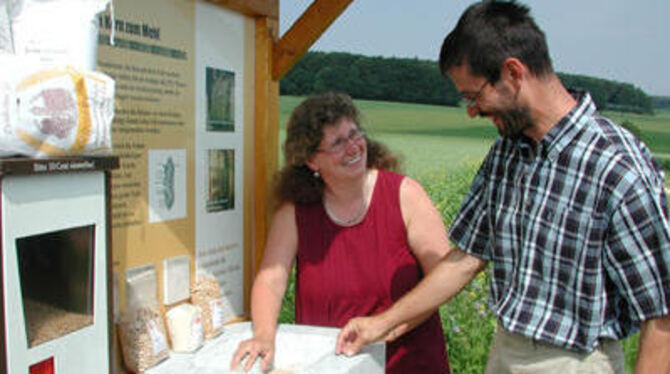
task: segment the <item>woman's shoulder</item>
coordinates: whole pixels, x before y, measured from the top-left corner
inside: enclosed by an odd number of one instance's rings
[[[400,173],[388,170],[382,169],[378,169],[378,179],[381,181],[385,181],[389,182],[393,184],[397,184],[399,185],[403,180],[408,178],[408,177]]]
[[[421,193],[425,192],[421,184],[417,181],[410,177],[400,173],[392,171],[380,169],[378,174],[378,178],[383,181],[389,181],[394,184],[397,184],[401,190],[408,190],[410,194],[417,193]]]
[[[274,216],[284,218],[292,216],[295,214],[296,206],[293,202],[289,201],[285,201],[281,203],[280,204],[275,211]]]
[[[380,175],[382,175],[393,178],[399,178],[401,179],[407,177],[403,174],[398,172],[385,169],[376,169]]]
[[[414,199],[418,198],[422,198],[428,195],[422,185],[417,181],[409,177],[405,176],[402,180],[400,186],[400,196],[401,200],[415,201]]]

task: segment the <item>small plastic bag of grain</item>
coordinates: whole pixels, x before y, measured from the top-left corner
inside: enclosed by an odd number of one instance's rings
[[[122,350],[124,364],[128,370],[137,373],[141,373],[157,364],[169,356],[169,351],[162,319],[158,310],[152,308],[142,307],[124,311],[121,317],[119,324],[120,343]]]
[[[217,279],[209,273],[204,272],[199,274],[191,288],[191,303],[201,308],[203,316],[203,331],[205,339],[211,339],[217,336],[221,333],[223,326],[223,303],[221,290]]]
[[[185,303],[172,308],[166,313],[166,317],[169,335],[171,343],[171,347],[173,351],[183,353],[193,352],[202,346],[204,341],[203,334],[202,313],[200,308],[191,304]]]
[[[169,357],[169,352],[164,324],[163,320],[159,311],[156,292],[156,271],[153,265],[149,265],[127,270],[126,281],[127,305],[121,315],[118,325],[120,343],[122,351],[124,364],[128,370],[137,373],[141,373]]]

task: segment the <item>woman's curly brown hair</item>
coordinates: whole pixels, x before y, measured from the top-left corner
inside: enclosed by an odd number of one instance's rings
[[[324,127],[334,125],[343,118],[347,118],[356,123],[359,129],[363,130],[360,123],[361,115],[350,96],[342,93],[328,92],[322,94],[314,95],[306,99],[294,109],[288,122],[286,138],[283,146],[284,158],[284,165],[275,177],[275,197],[279,203],[288,201],[297,204],[307,204],[321,201],[325,184],[322,179],[314,177],[313,172],[307,167],[306,163],[315,153],[322,140]],[[382,144],[366,137],[367,151],[367,167],[390,170],[397,170],[399,166],[398,158],[394,155]]]

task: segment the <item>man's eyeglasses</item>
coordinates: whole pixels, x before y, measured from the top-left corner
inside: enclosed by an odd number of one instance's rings
[[[347,137],[342,137],[338,138],[328,147],[324,149],[317,149],[317,151],[332,154],[339,154],[343,153],[346,149],[350,141],[353,142],[357,141],[365,137],[365,132],[359,129],[352,129]]]
[[[479,89],[476,93],[463,93],[462,99],[466,101],[466,107],[473,107],[476,103],[484,88],[489,84],[489,80],[486,80]]]

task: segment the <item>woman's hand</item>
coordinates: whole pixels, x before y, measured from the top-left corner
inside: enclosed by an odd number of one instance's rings
[[[270,370],[273,362],[275,350],[274,342],[274,338],[268,339],[257,337],[252,338],[241,342],[233,356],[231,364],[231,370],[236,370],[242,361],[245,360],[243,370],[246,372],[250,370],[257,358],[261,358],[261,368],[264,372]]]

